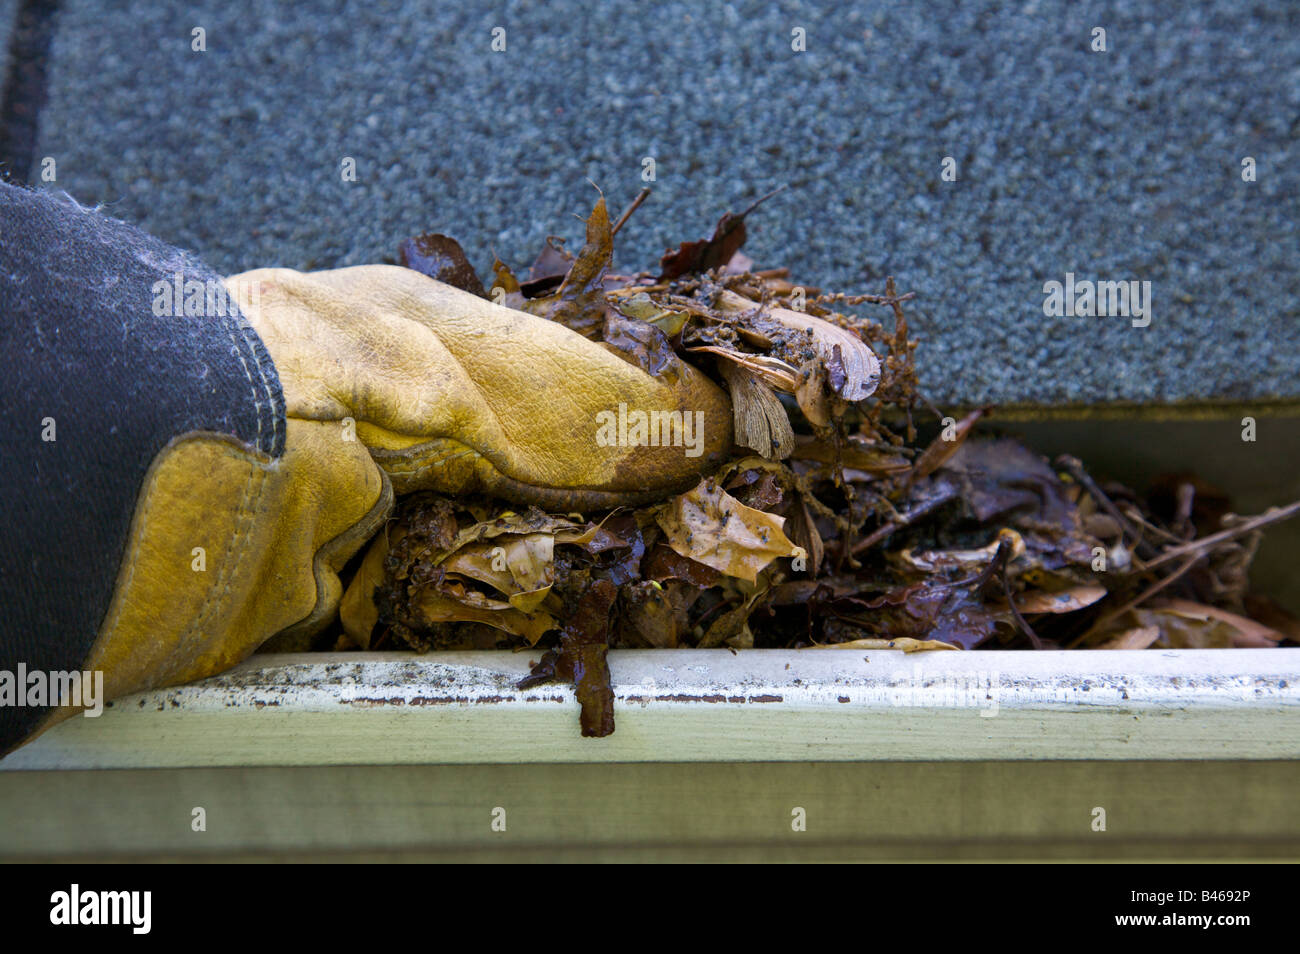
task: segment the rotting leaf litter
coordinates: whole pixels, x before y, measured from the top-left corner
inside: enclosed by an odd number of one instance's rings
[[[399,498],[394,516],[353,570],[341,608],[341,625],[324,648],[441,649],[515,648],[541,654],[521,688],[556,679],[576,686],[582,735],[608,736],[616,724],[606,656],[608,648],[892,648],[915,651],[991,648],[1105,649],[1267,647],[1298,641],[1300,622],[1248,588],[1247,572],[1265,526],[1300,513],[1300,501],[1247,519],[1231,513],[1221,492],[1186,474],[1167,479],[1144,496],[1117,484],[1099,484],[1073,456],[1049,462],[1013,438],[976,433],[990,408],[948,419],[918,393],[914,342],[895,281],[887,279],[883,294],[829,293],[795,283],[784,268],[758,269],[741,251],[749,212],[722,216],[710,238],[682,243],[649,272],[612,273],[614,236],[645,193],[612,226],[603,195],[587,220],[585,244],[576,255],[550,236],[523,279],[497,260],[486,290],[455,240],[434,232],[408,240],[399,250],[402,264],[481,296],[556,322],[650,362],[687,361],[708,374],[732,396],[736,447],[729,462],[688,491],[639,508],[556,515],[487,498],[418,493]],[[887,325],[853,313],[859,305],[883,309]]]

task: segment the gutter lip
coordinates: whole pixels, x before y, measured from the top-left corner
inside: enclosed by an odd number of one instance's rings
[[[1300,743],[1300,649],[1262,649],[1099,651],[945,651],[918,653],[853,650],[614,650],[609,656],[615,699],[616,733],[605,739],[582,739],[572,687],[557,685],[515,689],[536,653],[487,652],[262,654],[215,678],[118,699],[98,718],[73,717],[0,762],[0,770],[355,764],[476,764],[536,762],[910,761],[1298,759]]]

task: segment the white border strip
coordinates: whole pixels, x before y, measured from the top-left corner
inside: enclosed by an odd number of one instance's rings
[[[0,769],[192,767],[196,766],[655,761],[789,761],[1125,759],[1300,759],[1300,649],[1167,651],[927,652],[824,650],[643,650],[611,652],[617,731],[607,739],[582,739],[572,689],[551,685],[523,691],[514,688],[538,653],[481,652],[416,654],[362,653],[257,656],[226,674],[188,686],[145,693],[117,701],[97,719],[74,717],[0,762]]]

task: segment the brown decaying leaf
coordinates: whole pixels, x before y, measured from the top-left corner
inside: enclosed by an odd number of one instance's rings
[[[793,281],[786,269],[758,270],[740,251],[746,213],[723,216],[712,237],[666,254],[660,278],[609,273],[614,232],[602,196],[588,218],[583,250],[573,257],[550,236],[522,285],[504,263],[494,262],[493,297],[506,305],[564,323],[652,374],[670,377],[688,361],[727,384],[735,409],[736,457],[690,490],[657,505],[585,515],[521,511],[481,498],[401,497],[394,518],[360,562],[344,594],[341,618],[347,641],[360,646],[404,645],[416,648],[546,647],[525,685],[560,678],[576,686],[585,736],[613,732],[613,700],[605,654],[609,647],[797,647],[922,650],[982,647],[1187,648],[1270,646],[1300,634],[1300,622],[1271,607],[1268,626],[1239,614],[1265,612],[1245,577],[1262,529],[1300,512],[1300,502],[1245,519],[1230,515],[1226,496],[1187,473],[1157,483],[1149,499],[1111,483],[1098,485],[1075,458],[1059,457],[1056,468],[1015,440],[974,436],[983,408],[925,447],[918,445],[912,412],[931,407],[917,391],[914,350],[902,304],[912,299],[887,278],[884,295],[823,294]],[[455,262],[455,249],[425,235],[403,260],[447,281],[437,254]],[[893,313],[893,330],[832,309],[838,303],[883,305]],[[776,392],[792,395],[801,413],[789,412]]]
[[[583,535],[594,530],[582,523],[568,518],[548,514],[532,507],[521,513],[511,510],[505,510],[486,520],[481,520],[459,529],[450,543],[437,549],[445,551],[444,555],[435,558],[435,562],[439,562],[447,556],[472,543],[484,540],[491,540],[507,534],[524,534],[545,533],[549,534],[570,533]]]
[[[518,683],[520,690],[557,679],[571,683],[581,708],[580,717],[581,734],[585,737],[604,737],[613,733],[615,726],[612,690],[607,662],[609,615],[619,589],[607,580],[596,580],[582,593],[573,612],[567,615],[558,647],[547,651],[529,676]]]
[[[906,637],[896,639],[868,638],[857,639],[831,644],[821,644],[809,648],[820,649],[885,650],[900,650],[906,653],[939,650],[961,650],[959,646],[939,640],[920,640]]]
[[[626,585],[621,590],[621,603],[620,636],[627,645],[657,648],[676,648],[684,642],[684,636],[690,631],[689,612],[693,603],[700,597],[700,586],[675,579],[669,579],[662,583],[648,580]]]
[[[756,375],[742,366],[724,360],[719,368],[727,384],[733,407],[735,444],[755,450],[766,459],[785,459],[794,452],[795,435],[786,410],[771,388]]]
[[[1093,634],[1084,642],[1085,648],[1142,648],[1135,645],[1152,631],[1156,634],[1147,645],[1162,649],[1273,648],[1284,638],[1282,634],[1257,622],[1220,608],[1178,598],[1151,601],[1147,606],[1126,609],[1113,617],[1102,632]]]
[[[379,618],[379,611],[375,601],[375,592],[383,584],[385,577],[385,564],[388,553],[388,536],[381,532],[371,544],[355,574],[345,591],[340,603],[340,621],[345,632],[353,643],[363,649],[369,649],[371,636]]]
[[[1069,613],[1088,607],[1104,597],[1108,593],[1104,586],[1090,584],[1082,584],[1054,592],[1042,591],[1032,591],[1023,593],[1017,596],[1017,605],[1022,613],[1028,615]]]
[[[752,354],[735,349],[716,345],[686,346],[687,352],[711,354],[731,363],[737,364],[771,387],[785,393],[794,394],[800,386],[800,376],[798,370],[782,360],[769,356]]]
[[[426,624],[450,622],[477,622],[524,638],[533,646],[547,632],[555,628],[557,624],[555,617],[543,611],[528,613],[520,611],[506,601],[492,599],[458,584],[448,584],[439,588],[429,587],[422,590],[412,599],[412,608],[420,620]]]
[[[545,244],[530,269],[528,278],[520,284],[520,290],[525,297],[530,299],[540,297],[561,285],[568,274],[574,261],[574,256],[563,247],[562,241],[555,236],[547,236]]]
[[[996,557],[1003,540],[1007,541],[1010,547],[1009,559],[1016,559],[1025,553],[1024,541],[1016,531],[1003,527],[992,542],[983,547],[970,549],[924,550],[901,549],[893,556],[904,569],[929,574],[949,574],[955,570],[967,572],[982,570]]]
[[[826,385],[833,394],[843,400],[853,402],[864,400],[872,395],[880,381],[881,371],[879,361],[869,346],[855,333],[812,315],[780,307],[771,307],[763,310],[762,315],[798,340],[803,340],[820,361],[826,375]],[[724,291],[718,300],[718,309],[724,314],[738,315],[751,313],[760,308],[760,303],[745,298],[734,292]]]
[[[454,238],[438,233],[428,233],[405,240],[399,248],[399,260],[402,265],[445,283],[484,298],[488,296],[477,274],[469,262],[461,246]]]
[[[648,580],[663,583],[672,580],[687,582],[697,587],[710,587],[722,581],[723,577],[718,570],[678,553],[669,546],[661,542],[655,545],[647,555],[643,564],[643,574]]]
[[[1235,613],[1216,607],[1177,598],[1169,598],[1161,601],[1152,607],[1172,613],[1190,620],[1202,620],[1207,623],[1218,622],[1226,624],[1235,631],[1231,638],[1234,646],[1244,648],[1273,648],[1285,638],[1283,634],[1267,626]]]
[[[777,558],[798,555],[804,553],[787,539],[782,529],[784,518],[745,506],[726,492],[711,478],[703,480],[693,489],[676,497],[656,513],[656,520],[664,532],[666,542],[678,553],[718,570],[727,575],[753,583],[757,578],[757,574]]]
[[[508,598],[510,605],[524,613],[532,613],[547,595],[554,580],[553,560],[555,537],[552,533],[533,533],[521,535],[500,536],[495,539],[460,547],[441,564],[445,572],[480,581],[493,587]]]
[[[506,307],[522,310],[525,303],[525,299],[521,291],[519,282],[509,268],[498,259],[494,259],[493,266],[494,282],[488,297],[493,301]]]
[[[551,302],[547,316],[552,320],[565,325],[589,338],[597,338],[603,330],[607,309],[601,280],[612,262],[613,236],[604,197],[600,196],[586,223],[586,242],[569,269],[553,298],[544,300]]]
[[[913,480],[925,477],[936,471],[955,455],[962,446],[975,424],[987,414],[987,409],[981,408],[971,412],[950,428],[945,428],[943,432],[930,443],[914,464],[912,476]]]
[[[1279,633],[1283,639],[1292,643],[1300,644],[1300,620],[1270,597],[1262,593],[1248,592],[1243,599],[1244,609],[1251,619],[1256,621]]]
[[[678,249],[665,252],[661,261],[660,280],[672,280],[691,273],[701,273],[726,265],[734,257],[747,238],[745,217],[762,203],[783,190],[783,186],[761,197],[739,214],[724,213],[718,222],[710,238],[697,241],[682,242]]]
[[[798,493],[792,503],[784,529],[793,543],[803,549],[808,555],[807,571],[813,579],[817,578],[825,554],[823,538],[810,511],[805,493]]]
[[[832,615],[885,639],[935,639],[969,649],[980,645],[992,637],[1000,623],[1007,624],[1007,614],[983,603],[976,587],[931,581],[923,581],[899,588],[874,599],[841,598],[831,601],[828,607]]]
[[[892,448],[866,445],[860,437],[852,435],[837,447],[807,435],[796,435],[796,448],[791,455],[796,460],[815,461],[824,464],[838,464],[847,470],[858,471],[877,477],[897,476],[911,470],[912,462]]]
[[[717,617],[699,639],[696,645],[700,648],[713,648],[724,644],[736,649],[753,647],[754,637],[749,627],[749,619],[756,606],[768,592],[770,587],[760,582],[746,595],[742,593],[743,599],[739,605]]]
[[[1092,648],[1099,649],[1124,650],[1140,650],[1149,648],[1158,640],[1161,634],[1160,626],[1139,626],[1123,631]]]

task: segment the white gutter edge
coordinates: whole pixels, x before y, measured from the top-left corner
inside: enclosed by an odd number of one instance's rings
[[[1237,650],[1002,652],[924,652],[829,650],[630,650],[610,652],[617,731],[606,739],[581,738],[573,689],[552,685],[521,691],[514,687],[540,653],[346,653],[256,656],[224,675],[189,685],[119,699],[98,718],[74,717],[0,762],[0,770],[276,765],[650,761],[826,761],[1116,759],[1300,759],[1300,649]]]

